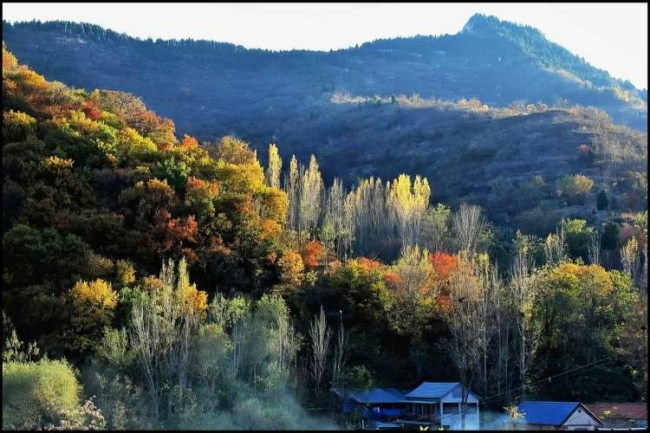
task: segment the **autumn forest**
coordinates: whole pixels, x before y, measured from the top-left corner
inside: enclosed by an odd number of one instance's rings
[[[423,381],[460,382],[481,396],[481,411],[499,411],[526,398],[589,402],[597,400],[638,401],[647,393],[647,182],[639,175],[621,175],[615,194],[602,187],[601,179],[576,171],[549,183],[538,175],[514,195],[524,200],[530,193],[611,216],[603,221],[566,215],[541,229],[527,231],[492,220],[484,208],[473,201],[440,202],[440,187],[422,174],[349,178],[323,175],[316,152],[308,158],[283,153],[282,144],[268,143],[260,153],[240,137],[228,135],[209,141],[177,133],[174,122],[149,109],[138,96],[120,90],[75,88],[52,80],[20,62],[3,44],[2,74],[3,110],[3,278],[3,429],[330,429],[355,427],[358,420],[341,412],[331,388],[414,387]],[[576,147],[577,159],[612,156]],[[591,116],[584,108],[568,108],[580,114]]]

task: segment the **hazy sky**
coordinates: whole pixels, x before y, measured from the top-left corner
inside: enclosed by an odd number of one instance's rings
[[[400,36],[452,34],[460,31],[471,15],[477,12],[494,15],[502,19],[538,27],[548,39],[561,45],[617,78],[628,79],[639,88],[647,88],[648,57],[648,7],[647,3],[569,4],[534,3],[524,4],[499,3],[375,4],[265,4],[137,3],[92,4],[66,3],[2,3],[3,18],[8,21],[61,20],[88,22],[141,38],[191,38],[230,42],[252,48],[283,50],[296,48],[318,50],[344,48],[376,39]]]

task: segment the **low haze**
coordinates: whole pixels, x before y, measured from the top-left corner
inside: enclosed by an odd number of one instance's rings
[[[533,26],[544,32],[548,39],[561,45],[617,78],[630,80],[638,88],[647,88],[647,43],[648,35],[647,4],[486,4],[482,3],[440,4],[159,4],[153,9],[149,4],[10,4],[3,3],[3,18],[11,22],[37,20],[66,20],[92,23],[137,37],[172,39],[188,38],[214,40],[239,44],[247,47],[280,50],[298,49],[325,50],[344,48],[379,38],[390,38],[400,36],[452,34],[460,31],[471,15],[478,13],[495,15],[501,19]]]

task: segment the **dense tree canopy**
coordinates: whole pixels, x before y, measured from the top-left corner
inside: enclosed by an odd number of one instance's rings
[[[314,154],[306,167],[293,155],[284,171],[278,147],[271,143],[266,170],[245,141],[228,136],[215,143],[200,143],[191,136],[176,137],[173,122],[155,115],[138,98],[123,92],[74,90],[48,80],[23,65],[3,48],[3,311],[3,390],[4,428],[23,428],[104,426],[110,428],[280,428],[332,426],[306,415],[303,407],[320,408],[332,404],[326,391],[334,383],[350,386],[375,385],[409,388],[424,380],[463,381],[498,407],[526,395],[585,401],[604,398],[636,400],[644,393],[648,370],[639,350],[648,313],[643,308],[647,287],[647,210],[629,218],[613,218],[598,227],[582,219],[564,218],[542,237],[493,225],[475,204],[431,204],[432,189],[427,178],[402,174],[387,182],[377,178],[361,179],[349,189],[338,177],[326,184]],[[558,193],[567,200],[588,195],[592,180],[576,176],[558,181]],[[569,376],[567,369],[605,362],[609,363]],[[15,400],[30,402],[23,411]],[[80,368],[76,373],[64,358]]]

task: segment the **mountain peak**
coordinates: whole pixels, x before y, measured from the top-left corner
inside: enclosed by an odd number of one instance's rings
[[[479,13],[475,13],[477,14],[472,15],[463,28],[461,32],[464,33],[472,33],[479,30],[492,26],[501,22],[496,16],[488,15],[490,16]]]
[[[544,38],[544,34],[537,29],[530,26],[518,24],[513,22],[502,20],[495,16],[476,13],[468,20],[460,33],[484,36],[507,36],[512,37],[518,34],[522,35],[524,34]]]

